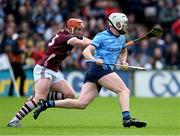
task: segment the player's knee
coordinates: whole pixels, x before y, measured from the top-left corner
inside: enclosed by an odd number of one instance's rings
[[[121,91],[124,93],[128,93],[130,96],[130,90],[127,88],[125,88]]]
[[[130,93],[131,93],[129,89],[128,88],[124,91],[130,95]]]
[[[118,93],[128,93],[130,96],[130,90],[126,87],[122,87],[124,88],[120,87],[118,90]]]

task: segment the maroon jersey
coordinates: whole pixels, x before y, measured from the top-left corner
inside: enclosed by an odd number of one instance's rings
[[[54,71],[58,71],[62,61],[66,58],[72,49],[74,47],[71,45],[67,44],[67,42],[71,37],[72,39],[72,36],[68,31],[64,30],[56,34],[56,36],[49,42],[46,50],[45,53],[44,57],[40,60],[38,64]]]

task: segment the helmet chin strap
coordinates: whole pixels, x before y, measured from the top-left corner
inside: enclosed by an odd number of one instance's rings
[[[111,21],[111,19],[110,21],[108,17],[108,20],[111,24],[116,30],[119,34],[123,34],[127,33],[123,31],[122,28],[122,23],[121,26],[121,30],[119,30],[115,27]]]
[[[122,30],[118,30],[119,33],[122,34],[126,34],[126,32]]]

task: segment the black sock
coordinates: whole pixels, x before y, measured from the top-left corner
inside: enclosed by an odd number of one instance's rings
[[[55,101],[51,100],[50,100],[46,102],[46,107],[55,107]]]
[[[124,111],[123,113],[122,111],[123,120],[127,120],[131,118],[129,111]]]

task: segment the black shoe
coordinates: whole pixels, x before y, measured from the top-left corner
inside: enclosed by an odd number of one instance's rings
[[[37,119],[39,115],[41,112],[46,110],[47,108],[46,103],[48,102],[45,100],[39,100],[38,105],[33,114],[34,119]]]
[[[139,121],[133,118],[131,118],[127,120],[123,120],[123,126],[125,127],[129,127],[134,126],[138,128],[141,128],[146,126],[148,124],[145,122]]]

